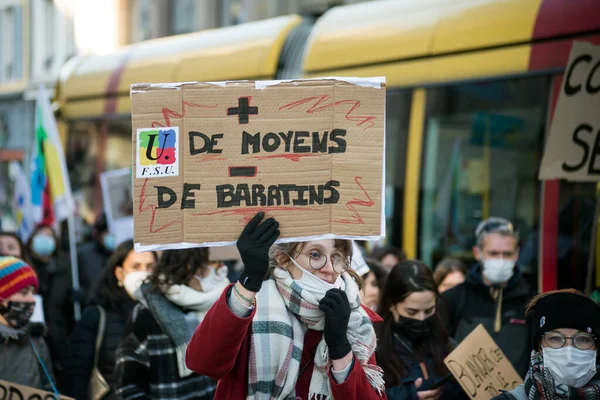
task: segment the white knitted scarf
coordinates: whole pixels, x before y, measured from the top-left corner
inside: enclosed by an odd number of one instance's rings
[[[300,364],[305,334],[308,329],[323,331],[325,323],[325,315],[319,308],[319,302],[325,294],[316,295],[301,288],[285,270],[276,268],[273,277],[264,283],[256,298],[256,314],[253,318],[249,365],[248,399],[295,399],[295,389],[300,370]],[[369,364],[369,360],[376,347],[376,336],[370,319],[360,305],[359,290],[358,285],[348,273],[344,273],[342,289],[346,292],[352,310],[349,321],[347,335],[353,352],[360,364],[353,368],[363,368],[371,385],[381,395],[384,390],[383,372],[377,365]],[[330,399],[332,396],[328,374],[331,365],[325,340],[323,338],[317,347],[314,359],[314,366],[309,389],[309,399]]]

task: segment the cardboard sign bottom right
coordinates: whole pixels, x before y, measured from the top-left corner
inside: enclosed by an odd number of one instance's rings
[[[522,379],[489,334],[481,323],[467,336],[455,350],[446,357],[444,361],[449,370],[454,376],[470,399],[487,400],[499,394],[501,390],[509,391],[522,383]]]

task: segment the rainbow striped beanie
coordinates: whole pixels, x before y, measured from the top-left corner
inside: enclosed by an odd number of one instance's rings
[[[22,260],[11,256],[0,257],[0,300],[7,299],[14,294],[29,286],[34,286],[37,290],[39,287],[38,277],[32,267]]]

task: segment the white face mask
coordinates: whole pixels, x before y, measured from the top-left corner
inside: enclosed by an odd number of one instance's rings
[[[144,281],[151,273],[144,271],[135,271],[127,274],[123,281],[123,285],[129,296],[135,299],[136,297],[136,293],[141,286]]]
[[[334,288],[341,288],[343,283],[343,279],[339,275],[336,281],[332,284],[325,281],[319,278],[303,268],[292,258],[290,256],[290,259],[295,266],[299,268],[302,273],[302,277],[294,281],[303,289],[318,296],[324,296],[327,291]]]
[[[218,288],[220,288],[229,281],[226,281],[228,271],[227,267],[222,267],[217,270],[215,268],[209,267],[209,274],[205,277],[201,277],[197,275],[193,276],[200,282],[203,292],[210,292]]]
[[[548,348],[543,348],[543,357],[544,367],[551,372],[557,382],[575,388],[580,388],[586,385],[596,374],[596,362],[597,352],[594,350],[581,350],[571,346],[566,346],[558,349]]]
[[[509,259],[497,258],[493,258],[489,259],[484,259],[482,265],[483,263],[483,269],[482,273],[493,285],[498,284],[506,282],[513,276],[514,272],[515,261]]]

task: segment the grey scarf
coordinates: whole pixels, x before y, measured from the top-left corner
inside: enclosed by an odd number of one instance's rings
[[[179,374],[181,378],[188,376],[193,372],[185,365],[185,357],[186,349],[199,322],[186,313],[182,308],[168,300],[164,294],[155,292],[150,289],[150,285],[146,283],[140,288],[143,296],[142,302],[150,311],[164,332],[173,342],[175,346]]]

